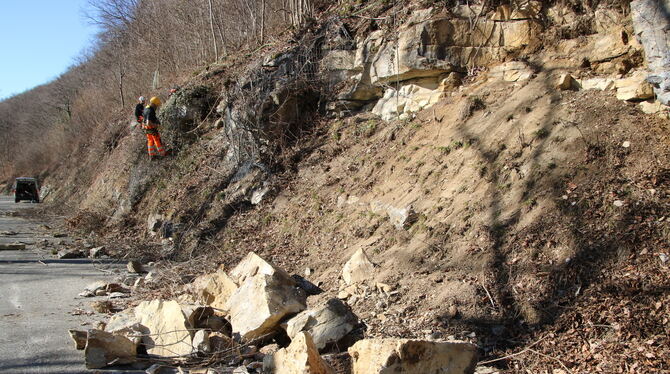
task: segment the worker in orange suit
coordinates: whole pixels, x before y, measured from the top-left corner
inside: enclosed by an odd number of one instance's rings
[[[161,104],[161,100],[157,97],[152,97],[149,102],[149,104],[144,110],[143,115],[144,121],[143,125],[147,138],[147,143],[148,153],[151,160],[155,159],[158,157],[165,157],[166,152],[162,145],[158,129],[160,122],[157,116],[157,110]]]

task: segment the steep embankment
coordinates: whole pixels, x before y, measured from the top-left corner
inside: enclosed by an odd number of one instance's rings
[[[215,65],[165,104],[166,139],[178,150],[174,158],[154,163],[141,159],[141,135],[122,136],[106,157],[101,171],[82,195],[82,212],[72,220],[73,226],[133,239],[119,251],[192,261],[198,269],[214,269],[219,263],[234,264],[251,250],[289,270],[301,274],[309,267],[309,278],[327,291],[321,298],[336,296],[346,299],[368,326],[368,336],[437,337],[453,336],[478,342],[484,354],[492,357],[519,350],[535,341],[534,352],[501,362],[509,369],[534,370],[569,367],[577,371],[617,372],[638,365],[653,370],[667,370],[668,302],[668,153],[667,121],[652,113],[660,110],[642,73],[643,51],[627,15],[604,7],[586,15],[557,7],[486,10],[466,8],[421,10],[409,8],[402,26],[375,31],[368,19],[355,27],[334,20],[312,28],[299,43],[267,53],[268,58],[243,69]],[[374,270],[350,286],[339,278],[344,263],[361,248],[376,265]],[[159,231],[154,224],[157,218],[168,223]]]

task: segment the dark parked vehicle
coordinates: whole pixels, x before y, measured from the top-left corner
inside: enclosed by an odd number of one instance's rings
[[[31,202],[40,203],[39,186],[37,179],[33,178],[24,177],[16,178],[13,188],[15,199],[15,204],[22,200],[30,200]]]

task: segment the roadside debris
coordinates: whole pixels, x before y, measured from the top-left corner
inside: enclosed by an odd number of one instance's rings
[[[307,310],[307,295],[292,275],[252,252],[227,274],[222,267],[214,273],[200,276],[182,289],[187,293],[176,300],[151,300],[114,314],[106,324],[87,332],[74,330],[69,332],[77,350],[84,348],[87,368],[100,368],[111,365],[133,364],[142,351],[156,360],[146,373],[180,372],[199,373],[303,373],[324,374],[337,373],[330,363],[354,361],[354,374],[382,373],[379,363],[388,361],[394,353],[400,358],[393,366],[411,373],[425,373],[449,363],[456,373],[471,373],[476,361],[477,347],[467,343],[442,343],[408,340],[362,340],[362,334],[354,334],[361,324],[346,303],[334,297]],[[116,294],[126,295],[130,291],[121,284],[99,281],[88,286],[83,295]],[[100,313],[112,313],[114,305],[108,300],[94,302],[93,308]],[[391,292],[393,287],[381,283],[376,286],[382,292]]]

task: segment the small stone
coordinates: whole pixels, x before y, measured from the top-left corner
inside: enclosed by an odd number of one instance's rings
[[[614,206],[618,207],[622,207],[624,204],[625,203],[621,200],[615,200],[613,203]]]
[[[669,256],[667,254],[663,253],[661,253],[660,255],[659,253],[659,258],[662,263],[665,264],[669,261]]]
[[[89,257],[92,258],[99,258],[103,256],[103,255],[107,255],[106,248],[103,246],[99,247],[93,248],[89,250]]]
[[[232,374],[249,374],[249,371],[248,371],[246,366],[239,366],[233,370]]]
[[[370,278],[374,275],[374,265],[363,250],[364,249],[358,249],[352,256],[343,267],[342,273],[342,277],[346,284],[349,285],[362,282]]]
[[[129,295],[125,293],[121,292],[113,292],[108,295],[108,296],[110,299],[114,299],[125,298],[129,297]]]
[[[196,353],[204,353],[202,354],[210,353],[211,349],[210,347],[209,332],[206,330],[198,330],[194,335],[192,342],[193,352]]]
[[[631,145],[632,144],[628,141],[624,141],[622,145],[623,148],[629,148]]]
[[[110,301],[106,300],[102,300],[98,301],[94,301],[91,305],[92,309],[96,312],[106,314],[104,313],[109,313],[113,310],[113,305]]]
[[[83,252],[77,249],[69,249],[58,253],[58,258],[61,259],[69,259],[84,258],[85,256]]]
[[[145,279],[143,278],[139,278],[135,280],[133,287],[136,288],[144,286],[145,282]]]
[[[313,273],[314,275],[314,269],[313,269],[309,267],[306,268],[304,273],[306,277],[308,277],[312,275]]]
[[[572,75],[568,74],[564,74],[559,77],[559,79],[557,83],[557,89],[562,90],[573,90],[578,89],[579,85]]]

